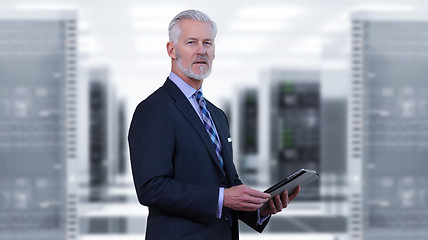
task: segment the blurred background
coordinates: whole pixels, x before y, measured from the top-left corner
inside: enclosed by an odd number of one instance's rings
[[[205,2],[198,1],[90,0],[0,0],[0,240],[73,240],[144,239],[147,208],[138,204],[131,175],[127,142],[127,131],[136,105],[163,84],[170,71],[170,60],[166,52],[168,22],[180,11],[191,8],[205,11],[217,24],[216,55],[212,74],[204,83],[204,96],[225,111],[231,124],[235,163],[243,183],[260,190],[303,167],[320,172],[320,180],[304,188],[298,198],[284,211],[274,216],[263,234],[254,233],[241,223],[241,239],[275,239],[428,240],[428,40],[428,0],[321,0],[219,1]]]

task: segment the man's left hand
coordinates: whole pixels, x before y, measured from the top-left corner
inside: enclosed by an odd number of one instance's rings
[[[275,214],[282,211],[282,209],[286,208],[291,201],[296,197],[300,191],[301,187],[299,185],[290,196],[289,194],[288,196],[288,191],[286,190],[282,192],[283,193],[277,195],[268,201],[268,207],[265,207],[260,210],[260,215],[264,217]]]

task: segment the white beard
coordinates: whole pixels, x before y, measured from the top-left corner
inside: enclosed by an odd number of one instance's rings
[[[176,62],[179,69],[181,71],[188,77],[194,79],[201,81],[208,77],[210,75],[211,71],[211,67],[210,66],[206,66],[208,67],[208,71],[206,73],[202,73],[198,74],[194,73],[191,68],[191,64],[186,70],[184,67],[179,53],[176,50]],[[200,67],[200,71],[202,72],[204,67]],[[206,61],[209,62],[208,59],[205,58]]]

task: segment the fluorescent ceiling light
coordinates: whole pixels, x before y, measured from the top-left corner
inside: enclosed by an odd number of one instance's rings
[[[259,21],[255,20],[247,21],[243,20],[239,20],[234,22],[230,25],[230,30],[233,31],[247,31],[266,32],[279,31],[285,27],[285,22],[283,21]]]
[[[246,45],[248,46],[227,46],[219,48],[216,48],[216,55],[221,55],[238,54],[246,54],[255,52],[258,48],[259,47],[251,46]]]
[[[145,67],[155,68],[156,67],[169,68],[170,66],[170,62],[169,58],[164,58],[166,59],[145,59],[141,61],[140,62],[140,66]]]
[[[243,7],[238,11],[236,19],[231,23],[230,28],[231,31],[241,31],[264,32],[271,32],[278,31],[284,29],[287,25],[287,19],[295,17],[301,15],[303,11],[301,9],[294,6],[288,6],[280,5],[278,6],[251,6]]]
[[[147,54],[153,56],[163,56],[163,55],[167,56],[166,44],[163,48],[160,44],[159,46],[153,47],[145,45],[137,45],[136,47],[138,52],[142,53],[143,54]]]
[[[145,45],[158,45],[160,44],[166,46],[166,44],[169,40],[168,39],[168,35],[166,34],[159,35],[161,34],[153,35],[151,34],[146,36],[144,35],[137,36],[134,41],[138,44]]]
[[[313,37],[308,37],[303,40],[302,43],[302,44],[307,45],[321,46],[321,45],[323,41],[321,37],[319,36],[311,36]]]
[[[310,45],[306,45],[302,44],[290,48],[289,51],[290,53],[295,54],[320,54],[321,52],[321,48],[320,46]]]
[[[238,11],[238,17],[242,18],[261,19],[279,19],[292,18],[301,15],[304,11],[300,8],[295,6],[275,5],[268,6],[264,5],[260,5],[262,6],[254,6],[244,7]]]
[[[176,15],[184,9],[187,9],[186,6],[180,5],[173,6],[163,5],[137,5],[129,8],[129,11],[130,15],[134,18],[152,18],[154,19],[167,18],[171,21],[172,17]]]
[[[213,67],[214,69],[223,68],[237,67],[242,65],[243,63],[242,59],[241,61],[237,59],[229,59],[225,57],[218,57],[220,58],[216,58],[213,62]]]
[[[21,10],[73,10],[77,9],[76,5],[66,4],[19,4],[15,6],[16,9]]]
[[[78,27],[79,31],[84,31],[89,30],[90,26],[90,24],[86,21],[82,20],[78,22]]]
[[[260,44],[266,42],[269,38],[270,37],[259,35],[227,35],[226,37],[222,37],[217,40],[218,43],[224,45],[255,45]]]
[[[146,45],[142,44],[138,44],[137,47],[136,47],[139,52],[146,53],[158,53],[167,54],[166,42],[165,44],[161,43],[156,43],[158,44]]]
[[[318,36],[312,36],[306,38],[302,41],[289,49],[289,52],[293,54],[320,54],[321,52],[322,38]]]
[[[232,46],[230,45],[219,48],[221,47],[216,48],[216,54],[218,55],[223,54],[221,55],[234,54],[244,54],[253,53],[259,49],[259,47],[258,46],[242,45],[236,45]]]
[[[321,61],[321,65],[322,69],[329,69],[333,70],[340,69],[348,69],[349,65],[348,61],[340,60],[327,60],[329,61],[323,60],[325,61]]]
[[[255,51],[259,49],[261,45],[265,44],[269,39],[269,37],[261,35],[249,35],[230,35],[225,37],[219,38],[216,42],[216,53],[250,53]]]
[[[362,5],[357,5],[352,7],[351,10],[352,11],[362,10],[373,11],[414,11],[414,7],[409,5],[403,5],[385,4],[366,4]]]
[[[324,33],[325,33],[343,32],[349,30],[349,20],[338,20],[327,24],[321,27],[320,31]]]
[[[149,54],[159,54],[166,55],[166,44],[168,41],[168,37],[167,35],[163,35],[155,34],[157,35],[138,36],[135,40],[136,47],[139,52]]]
[[[168,30],[169,22],[170,21],[167,21],[159,19],[160,20],[154,20],[140,21],[142,20],[132,22],[132,26],[134,30],[153,31],[162,31],[166,32]]]

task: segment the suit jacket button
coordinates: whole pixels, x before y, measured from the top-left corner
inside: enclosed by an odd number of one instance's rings
[[[230,219],[227,215],[225,218],[226,221],[229,221]]]

